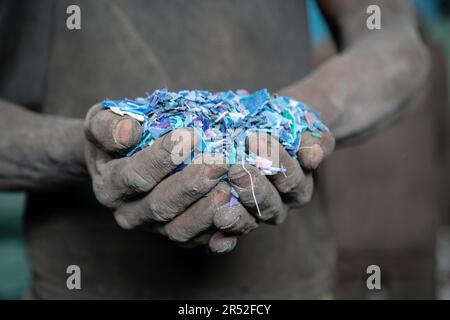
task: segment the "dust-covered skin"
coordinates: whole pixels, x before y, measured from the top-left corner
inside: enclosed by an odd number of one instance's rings
[[[198,136],[193,129],[178,129],[166,135],[147,148],[129,157],[120,157],[118,153],[138,144],[141,131],[139,123],[132,118],[119,116],[96,105],[87,113],[85,129],[87,139],[86,160],[93,183],[93,188],[98,200],[104,205],[116,209],[114,215],[118,224],[122,227],[128,229],[139,227],[158,232],[179,243],[186,243],[211,227],[214,213],[227,202],[229,191],[219,187],[215,188],[228,170],[228,166],[221,161],[195,161],[178,173],[171,175],[180,163],[174,161],[173,153],[176,147],[192,151],[198,140]],[[227,240],[214,240],[218,237],[202,238],[204,242],[209,239],[210,247],[222,252],[230,247],[229,243],[235,243],[234,235]],[[172,138],[181,131],[187,138],[180,141]],[[175,159],[181,161],[190,157],[190,152],[185,152],[182,159]]]
[[[407,100],[423,83],[429,70],[429,55],[418,33],[412,2],[389,0],[369,1],[351,0],[333,1],[323,0],[319,3],[327,19],[331,24],[336,43],[342,52],[326,62],[306,78],[281,90],[281,93],[298,99],[302,99],[319,110],[325,123],[330,126],[339,143],[373,134],[395,121],[404,113]],[[369,30],[366,26],[367,13],[366,8],[374,3],[381,8],[381,30]]]
[[[238,164],[231,167],[228,173],[231,184],[239,194],[242,203],[259,220],[274,224],[278,224],[284,221],[289,210],[295,207],[300,207],[306,204],[311,200],[314,184],[311,171],[319,166],[320,162],[334,150],[334,137],[328,132],[322,132],[320,138],[313,137],[307,132],[302,135],[302,146],[298,153],[299,160],[292,158],[274,137],[261,133],[254,133],[249,139],[249,151],[258,155],[264,155],[270,160],[278,160],[280,164],[287,172],[269,176],[262,175],[258,169],[252,166]],[[275,151],[277,153],[271,153],[267,150]],[[258,136],[253,140],[253,135]],[[254,186],[252,190],[252,181]]]
[[[7,191],[41,190],[45,192],[59,187],[68,185],[89,179],[84,156],[85,139],[83,131],[83,121],[79,119],[64,118],[56,116],[40,114],[30,111],[19,106],[0,99],[0,190]]]
[[[319,139],[306,132],[302,138],[302,146],[298,153],[298,161],[290,157],[275,139],[261,134],[249,148],[253,153],[267,155],[267,149],[276,144],[277,155],[283,167],[287,169],[286,173],[268,177],[262,175],[255,167],[238,164],[219,172],[212,179],[204,174],[205,165],[193,164],[183,172],[160,181],[167,172],[157,164],[151,168],[160,168],[158,179],[149,171],[152,183],[146,188],[132,188],[133,190],[152,191],[141,199],[121,205],[115,214],[119,224],[125,227],[135,227],[150,219],[166,224],[155,229],[173,240],[184,243],[201,236],[202,232],[211,235],[217,231],[225,248],[213,243],[216,237],[209,238],[209,248],[216,252],[228,252],[236,243],[223,240],[229,238],[235,240],[234,235],[248,232],[256,227],[258,222],[278,224],[283,222],[290,208],[299,207],[309,202],[312,196],[314,183],[311,171],[317,168],[324,158],[332,152],[335,144],[333,135],[325,132]],[[371,32],[365,26],[367,15],[364,9],[374,1],[321,1],[320,5],[332,25],[337,44],[344,52],[331,60],[305,79],[284,89],[279,92],[305,102],[321,111],[324,122],[332,127],[334,133],[340,141],[383,127],[386,122],[391,122],[401,110],[402,104],[423,81],[428,69],[428,55],[418,36],[410,4],[399,1],[377,1],[383,13],[383,26],[381,31]],[[241,203],[236,208],[227,206],[227,197],[217,197],[216,187],[222,175],[227,175],[233,188],[239,193]],[[109,198],[119,190],[108,191],[106,184],[96,188],[96,176],[94,172],[94,189],[99,199]],[[122,145],[129,146],[134,144],[135,133],[129,131]],[[142,172],[142,167],[135,163],[129,167],[140,168],[132,173]],[[134,195],[126,187],[122,194]],[[104,143],[110,145],[112,140],[109,136]],[[202,194],[211,192],[211,196],[203,198]],[[135,177],[139,180],[148,181],[146,177]],[[115,195],[113,201],[124,201]],[[145,157],[151,157],[150,147]],[[172,194],[166,195],[164,190],[171,190]],[[117,171],[102,173],[107,176]],[[123,127],[124,132],[132,126]],[[221,184],[222,192],[227,188]],[[203,244],[208,237],[203,236]],[[114,178],[121,180],[120,175]]]
[[[96,105],[91,108],[86,118],[85,130],[87,139],[86,160],[93,183],[93,189],[98,199],[103,205],[116,209],[114,215],[118,224],[125,229],[140,228],[157,232],[178,243],[188,246],[199,244],[208,244],[211,251],[219,253],[227,252],[233,249],[237,242],[236,236],[250,232],[258,226],[258,220],[276,224],[281,223],[285,218],[290,204],[303,205],[311,199],[313,181],[311,175],[303,172],[298,161],[292,158],[275,139],[266,135],[258,135],[255,139],[249,138],[249,150],[256,154],[267,154],[274,145],[280,163],[288,172],[271,176],[272,182],[252,166],[235,165],[230,168],[223,158],[216,155],[201,154],[184,169],[172,175],[179,163],[174,162],[174,150],[188,150],[180,160],[187,160],[199,140],[196,132],[189,128],[175,130],[156,141],[152,145],[130,157],[119,157],[120,153],[136,145],[139,141],[141,130],[139,123],[130,117],[123,117]],[[299,155],[301,163],[308,169],[316,168],[325,156],[331,152],[334,146],[334,141],[331,134],[327,132],[320,138],[314,138],[308,133],[304,135],[304,140]],[[240,195],[241,203],[230,207],[231,185],[221,181],[226,175],[229,179],[231,184]],[[281,196],[291,196],[291,202],[283,203]],[[256,205],[253,195],[253,191],[262,214],[254,210]],[[254,191],[251,187],[249,172],[254,184]],[[186,137],[181,140],[174,139],[176,135]]]
[[[263,222],[277,224],[284,220],[289,208],[298,207],[310,201],[313,190],[312,172],[334,148],[334,137],[328,133],[317,139],[306,132],[296,161],[280,148],[280,160],[287,171],[285,175],[263,176],[253,167],[245,166],[251,177],[240,164],[231,167],[204,163],[195,164],[174,175],[169,175],[177,165],[170,158],[173,142],[168,134],[151,146],[129,158],[119,158],[118,153],[135,145],[140,135],[139,123],[127,117],[120,117],[96,105],[91,109],[84,124],[80,120],[35,113],[1,100],[0,135],[0,190],[45,190],[91,178],[97,199],[104,205],[115,209],[115,217],[119,225],[125,228],[148,228],[186,246],[205,244],[214,252],[228,252],[236,246],[238,235],[246,234]],[[331,27],[341,53],[324,64],[307,77],[280,89],[278,93],[306,102],[321,112],[323,121],[331,127],[338,142],[366,135],[391,123],[400,115],[408,98],[422,83],[428,71],[428,54],[419,36],[413,13],[408,2],[391,0],[320,0],[320,4]],[[371,31],[366,28],[366,7],[371,4],[378,4],[382,11],[382,30]],[[226,174],[240,195],[242,204],[231,207],[227,205],[230,195],[230,186],[220,182]],[[261,135],[256,145],[248,145],[257,150],[275,142]],[[254,192],[262,215],[258,214],[250,181],[254,181]],[[192,142],[191,149],[195,143],[195,135],[192,131]]]

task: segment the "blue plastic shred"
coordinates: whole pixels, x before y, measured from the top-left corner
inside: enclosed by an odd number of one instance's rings
[[[245,142],[250,132],[265,132],[278,138],[281,144],[294,159],[301,145],[301,134],[306,131],[316,132],[320,131],[325,132],[330,130],[321,122],[319,113],[304,103],[296,101],[287,96],[270,96],[268,89],[262,89],[251,94],[244,90],[220,92],[213,93],[205,90],[184,90],[177,92],[170,92],[165,88],[135,99],[108,100],[102,101],[102,106],[116,113],[133,117],[140,121],[143,130],[140,142],[136,147],[128,151],[127,156],[131,156],[150,145],[156,140],[175,129],[185,127],[191,127],[196,129],[202,138],[198,148],[203,152],[222,153],[232,165],[243,159],[245,163],[254,164],[254,159],[251,155],[245,154]],[[284,168],[273,167],[262,172],[266,174],[272,174],[284,172]],[[179,166],[178,171],[186,166]]]

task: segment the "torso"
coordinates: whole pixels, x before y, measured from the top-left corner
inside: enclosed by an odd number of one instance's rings
[[[267,0],[227,1],[180,0],[158,1],[55,1],[50,18],[52,22],[48,60],[46,67],[41,112],[81,118],[91,106],[104,98],[134,97],[161,87],[177,90],[191,88],[218,90],[243,88],[253,90],[265,87],[274,91],[303,77],[310,71],[310,53],[305,2],[296,0],[276,1]],[[67,297],[136,298],[297,298],[322,296],[327,289],[333,257],[321,211],[318,197],[300,212],[292,213],[282,226],[272,227],[264,226],[240,240],[234,252],[223,256],[208,255],[203,249],[183,249],[158,235],[122,230],[116,225],[111,212],[97,204],[89,184],[53,193],[30,194],[27,209],[27,236],[33,271],[33,292],[36,297],[49,298]],[[71,264],[80,265],[82,272],[82,291],[69,291],[66,287],[66,267]],[[66,7],[70,4],[79,4],[82,14],[82,30],[71,31],[66,28]]]

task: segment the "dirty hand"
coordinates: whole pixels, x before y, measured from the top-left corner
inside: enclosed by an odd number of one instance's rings
[[[250,212],[260,221],[276,224],[283,222],[287,215],[289,209],[301,207],[309,202],[312,196],[314,183],[311,170],[316,169],[325,157],[334,150],[335,140],[330,132],[320,132],[321,137],[313,137],[309,131],[302,134],[302,143],[298,154],[298,160],[291,157],[275,138],[261,132],[250,134],[248,145],[249,151],[274,162],[276,166],[285,168],[287,172],[269,176],[263,176],[256,167],[248,165],[236,164],[229,169],[228,175],[231,184],[238,193],[242,204],[242,211],[246,210]]]
[[[93,183],[93,190],[100,203],[115,210],[114,215],[117,222],[123,228],[130,229],[138,227],[158,232],[177,242],[188,245],[207,244],[212,252],[228,252],[236,246],[236,234],[245,233],[256,227],[255,219],[249,214],[234,220],[233,209],[229,210],[230,188],[226,183],[220,182],[223,176],[227,174],[229,166],[215,156],[206,154],[198,158],[181,171],[171,175],[178,165],[191,156],[191,152],[198,141],[198,137],[194,130],[188,128],[176,130],[155,141],[152,145],[129,157],[122,157],[120,154],[136,145],[141,138],[141,126],[137,121],[127,116],[122,117],[95,104],[88,112],[85,123],[85,133],[87,140],[86,161]]]

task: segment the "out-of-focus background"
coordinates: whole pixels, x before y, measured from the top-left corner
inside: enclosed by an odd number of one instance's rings
[[[448,96],[449,83],[447,79],[450,57],[450,1],[430,0],[415,0],[421,24],[421,31],[431,54],[432,65],[430,74],[425,86],[415,94],[410,103],[415,106],[415,110],[403,121],[364,143],[338,150],[333,154],[319,173],[319,185],[324,191],[329,224],[338,250],[338,262],[334,295],[336,298],[353,299],[450,299],[450,201],[448,194],[450,179],[450,112]],[[312,10],[312,26],[316,47],[315,51],[316,63],[320,64],[335,52],[316,10]],[[366,267],[373,264],[381,266],[382,290],[368,290],[366,286]]]
[[[319,186],[324,193],[329,223],[338,249],[338,264],[334,297],[339,298],[382,299],[409,298],[450,299],[450,198],[447,194],[450,182],[450,112],[448,96],[449,83],[447,79],[450,57],[450,0],[415,0],[422,24],[422,31],[432,55],[432,69],[426,86],[411,100],[417,108],[406,120],[364,143],[338,150],[324,165],[319,174]],[[19,193],[0,193],[0,299],[20,299],[27,291],[30,279],[22,228],[22,217],[26,195]],[[314,0],[309,0],[309,13],[310,27],[315,49],[315,59],[317,66],[335,53],[328,30]],[[382,290],[369,291],[366,286],[366,267],[372,264],[380,265],[382,272]],[[339,187],[344,181],[346,188]]]
[[[24,294],[28,287],[30,279],[29,268],[27,262],[25,247],[22,229],[22,218],[25,196],[24,194],[12,194],[0,193],[0,299],[20,299]]]

